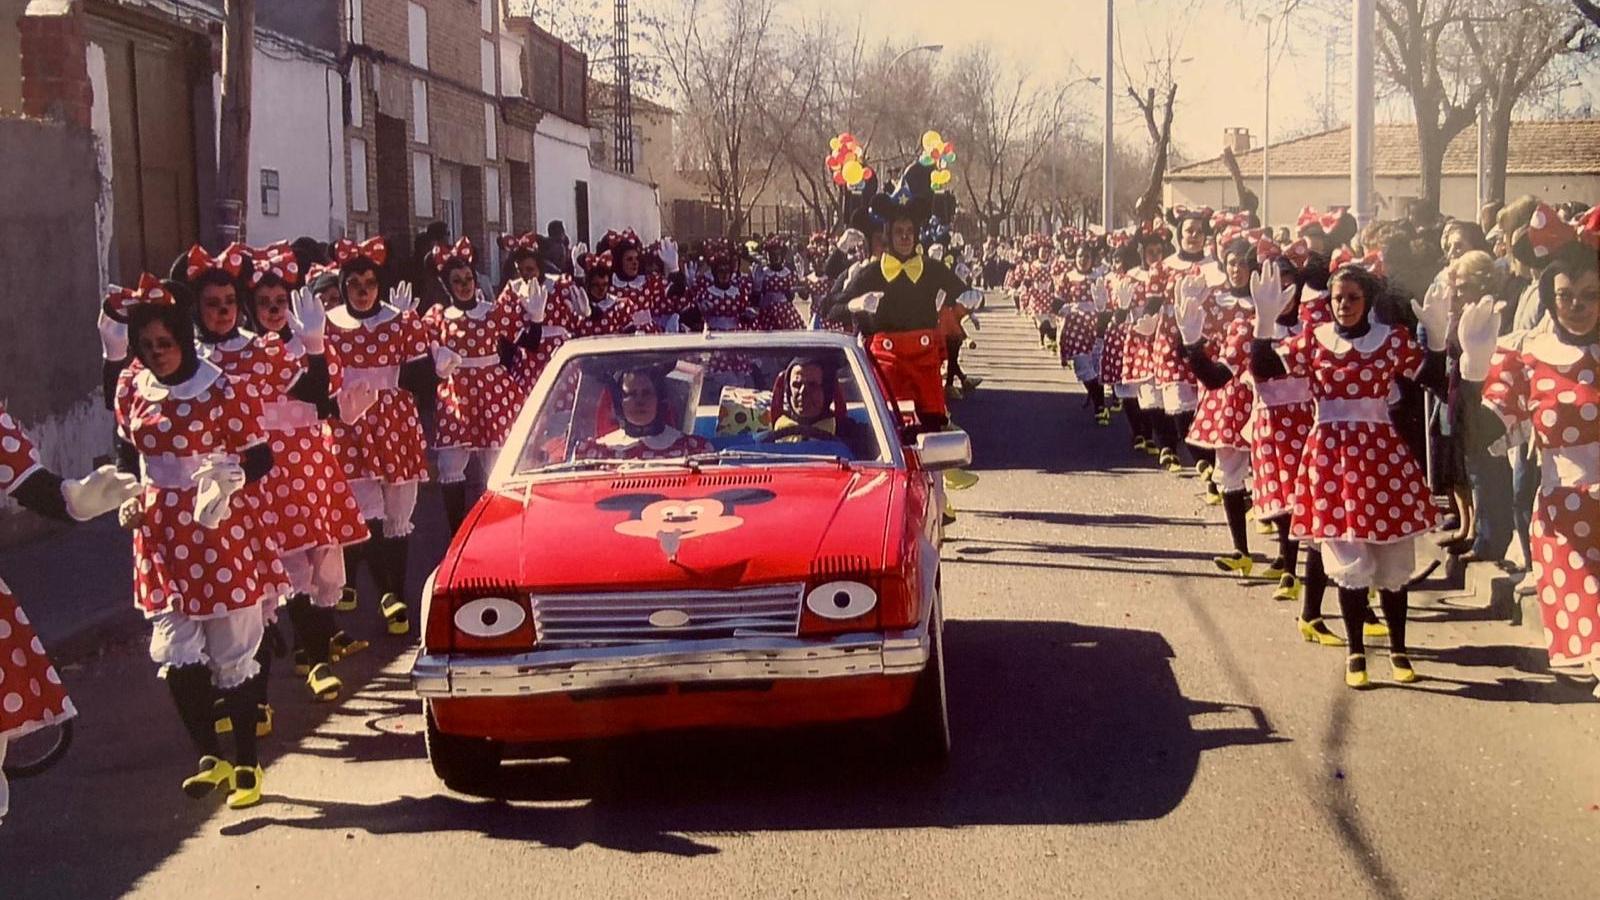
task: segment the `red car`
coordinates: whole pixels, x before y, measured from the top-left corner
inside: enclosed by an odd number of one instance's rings
[[[446,783],[472,783],[495,771],[507,745],[551,746],[654,732],[707,728],[771,728],[894,718],[913,752],[940,759],[948,752],[940,593],[940,471],[969,461],[970,443],[962,431],[920,433],[893,409],[874,364],[852,338],[821,332],[737,333],[583,339],[564,345],[537,384],[491,474],[489,488],[460,529],[425,592],[423,645],[412,667],[412,686],[425,700],[428,756]]]

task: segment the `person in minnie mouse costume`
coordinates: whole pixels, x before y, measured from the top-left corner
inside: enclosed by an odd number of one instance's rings
[[[675,332],[679,330],[678,316],[682,313],[686,300],[671,290],[667,276],[678,272],[679,254],[676,242],[669,238],[662,240],[657,252],[666,274],[649,273],[644,270],[644,248],[640,239],[630,228],[619,232],[607,232],[597,249],[600,253],[610,253],[613,269],[612,290],[619,298],[647,309],[652,317],[652,332]]]
[[[524,331],[522,307],[502,300],[490,302],[479,287],[471,242],[465,236],[449,247],[436,249],[429,259],[451,302],[431,308],[423,318],[439,382],[437,388],[437,463],[447,522],[453,534],[465,518],[467,506],[466,472],[470,461],[476,461],[484,478],[502,446],[524,396],[507,366]]]
[[[108,464],[79,480],[65,480],[42,466],[34,443],[0,403],[0,493],[40,516],[67,523],[84,522],[115,510],[139,491],[137,478]],[[9,742],[72,718],[77,713],[56,671],[18,602],[4,582],[0,580],[0,764],[4,763]],[[9,810],[9,787],[4,772],[0,770],[0,822]]]
[[[801,330],[806,327],[793,303],[800,278],[791,266],[791,252],[788,241],[780,236],[774,235],[767,238],[761,245],[763,261],[752,269],[751,278],[758,303],[758,316],[756,327],[763,331]]]

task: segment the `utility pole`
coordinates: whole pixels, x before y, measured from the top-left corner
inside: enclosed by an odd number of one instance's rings
[[[1263,226],[1271,226],[1269,214],[1270,180],[1270,162],[1269,158],[1271,137],[1270,126],[1270,104],[1272,58],[1272,17],[1262,13],[1257,19],[1266,26],[1264,68],[1264,112],[1262,158],[1262,181],[1259,216]]]
[[[224,13],[218,150],[217,207],[216,239],[219,248],[232,242],[245,240],[249,191],[251,115],[252,65],[255,28],[255,0],[222,0]]]
[[[1352,98],[1353,108],[1351,134],[1351,211],[1360,226],[1365,227],[1375,216],[1373,186],[1374,110],[1375,101],[1374,86],[1375,0],[1353,0],[1352,33]]]
[[[629,27],[628,0],[616,0],[614,16],[614,125],[614,163],[617,170],[631,175],[635,170],[632,135],[633,131],[633,112],[631,82],[631,58],[629,46]]]
[[[1115,228],[1113,200],[1115,185],[1113,162],[1114,156],[1114,91],[1113,87],[1114,43],[1114,0],[1107,0],[1105,33],[1106,43],[1104,76],[1104,109],[1102,197],[1101,224],[1108,232]]]

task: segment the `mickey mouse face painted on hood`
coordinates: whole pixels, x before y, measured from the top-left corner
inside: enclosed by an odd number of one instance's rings
[[[613,526],[618,533],[657,540],[664,534],[674,534],[679,541],[732,530],[744,524],[744,519],[734,513],[737,507],[765,503],[776,498],[772,491],[761,489],[732,489],[697,498],[669,498],[664,495],[639,493],[618,495],[602,499],[595,504],[599,509],[628,511],[631,517]]]

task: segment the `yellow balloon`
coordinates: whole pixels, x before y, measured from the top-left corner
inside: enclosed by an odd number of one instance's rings
[[[864,169],[860,162],[856,159],[852,158],[844,163],[842,170],[842,174],[847,184],[852,185],[858,183],[862,180],[864,173]]]
[[[931,152],[936,148],[940,148],[945,142],[938,132],[930,130],[925,132],[922,138],[922,146],[924,150]]]
[[[841,149],[842,144],[841,140],[837,137],[830,139],[830,149],[836,152]]]
[[[933,184],[940,185],[948,183],[951,178],[951,173],[947,170],[940,169],[932,173],[930,177]]]

